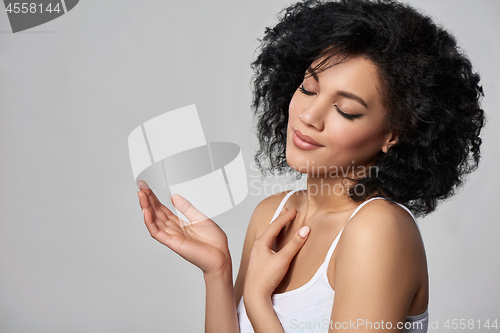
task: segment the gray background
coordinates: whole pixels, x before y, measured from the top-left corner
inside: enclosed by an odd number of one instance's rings
[[[150,237],[143,223],[128,155],[127,137],[136,126],[164,112],[196,103],[208,141],[232,141],[242,147],[250,183],[258,174],[250,168],[256,143],[250,109],[251,60],[265,27],[276,23],[276,15],[289,1],[136,1],[114,0],[110,1],[82,1],[69,13],[53,21],[22,33],[12,34],[5,11],[0,11],[0,121],[1,183],[0,212],[0,332],[202,332],[204,320],[204,288],[202,272]],[[498,254],[499,250],[498,158],[499,126],[500,29],[498,1],[412,0],[413,4],[432,16],[455,34],[481,75],[486,95],[483,104],[489,122],[484,132],[483,159],[479,170],[471,176],[463,190],[420,223],[428,258],[430,281],[430,322],[438,321],[441,331],[447,319],[493,320],[499,317],[500,303]],[[284,188],[285,181],[269,180],[267,187],[251,185],[249,195],[242,204],[215,219],[229,236],[235,276],[238,269],[245,230],[253,209],[265,197]],[[276,184],[273,191],[268,184]]]

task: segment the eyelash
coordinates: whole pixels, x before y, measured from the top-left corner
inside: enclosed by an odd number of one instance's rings
[[[334,106],[339,113],[345,118],[349,120],[352,120],[361,116],[361,114],[350,114],[346,113],[339,109],[337,105],[334,105]],[[308,95],[315,95],[315,93],[307,91],[303,86],[302,84],[300,87],[299,85],[299,89],[303,94]]]
[[[315,95],[315,93],[310,92],[306,90],[303,86],[302,84],[299,88],[300,91],[306,95]]]

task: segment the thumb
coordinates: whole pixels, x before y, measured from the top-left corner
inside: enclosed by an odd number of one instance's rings
[[[304,244],[306,241],[308,237],[310,230],[311,229],[307,226],[303,226],[293,237],[282,249],[279,253],[284,253],[282,254],[291,261],[293,258]]]
[[[191,224],[207,220],[209,219],[202,213],[197,210],[189,201],[178,194],[174,194],[172,197],[172,202],[176,209],[178,209],[183,215],[189,219],[189,222],[183,221],[186,224]]]

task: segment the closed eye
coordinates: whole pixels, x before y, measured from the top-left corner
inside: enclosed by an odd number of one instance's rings
[[[299,88],[300,91],[306,95],[315,95],[315,93],[307,91],[302,84]]]
[[[358,118],[362,116],[362,114],[352,114],[346,113],[339,109],[337,105],[334,105],[334,106],[338,112],[340,114],[345,118],[351,120]]]
[[[340,114],[345,118],[349,120],[352,120],[360,117],[363,114],[352,114],[346,113],[339,109],[337,105],[334,105],[334,106],[338,112]],[[299,89],[303,94],[308,95],[316,95],[316,93],[311,92],[305,89],[303,85],[303,83],[300,87],[299,85]]]

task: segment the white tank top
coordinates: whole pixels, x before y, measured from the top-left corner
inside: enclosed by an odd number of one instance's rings
[[[274,309],[281,323],[285,333],[327,333],[330,326],[334,326],[334,323],[330,323],[331,314],[334,300],[335,292],[331,287],[327,275],[327,270],[330,259],[345,227],[344,226],[333,242],[324,261],[310,281],[298,288],[287,292],[272,295],[272,301]],[[427,310],[421,314],[413,316],[407,316],[405,322],[405,327],[402,332],[405,333],[426,333],[428,326],[428,312]],[[239,321],[240,333],[255,333],[246,313],[242,297],[237,308],[237,312]],[[281,210],[290,196],[298,190],[291,190],[283,199],[273,217],[271,223],[277,218]],[[350,217],[346,223],[367,203],[376,199],[385,199],[381,197],[377,197],[368,200],[359,205]],[[398,203],[402,207],[410,214],[418,226],[414,217],[407,207]],[[374,328],[377,323],[372,323]]]

